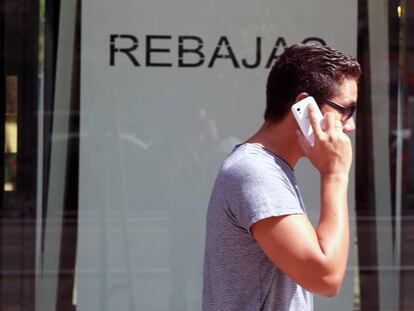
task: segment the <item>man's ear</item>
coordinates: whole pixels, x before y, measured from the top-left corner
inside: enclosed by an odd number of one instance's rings
[[[309,94],[305,92],[302,92],[298,94],[295,100],[295,103],[300,101],[301,100],[302,100],[307,97],[310,96]]]

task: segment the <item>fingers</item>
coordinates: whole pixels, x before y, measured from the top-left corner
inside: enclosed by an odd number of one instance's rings
[[[343,130],[344,126],[343,128],[342,122],[341,122],[338,120],[336,120],[335,123],[335,128],[338,130],[343,131]]]
[[[324,129],[328,134],[329,132],[331,136],[335,137],[340,133],[344,133],[344,127],[341,121],[336,119],[333,113],[327,113],[324,119],[326,126]]]
[[[310,124],[316,137],[320,137],[323,133],[320,122],[317,117],[316,109],[313,105],[309,105],[308,107],[309,117]]]
[[[324,118],[325,122],[325,131],[328,132],[332,132],[336,130],[336,121],[337,121],[334,114],[330,112],[326,113]]]

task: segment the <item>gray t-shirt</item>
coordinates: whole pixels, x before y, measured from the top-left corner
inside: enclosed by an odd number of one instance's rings
[[[208,209],[203,282],[203,311],[284,311],[291,310],[304,311],[313,310],[313,295],[293,281],[273,264],[263,252],[251,234],[250,229],[255,222],[269,217],[293,214],[302,214],[306,213],[292,169],[286,162],[271,152],[256,144],[244,144],[235,148],[225,161],[217,177],[211,197]]]

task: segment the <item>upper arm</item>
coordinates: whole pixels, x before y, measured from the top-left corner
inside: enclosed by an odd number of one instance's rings
[[[306,216],[297,214],[282,216],[272,217],[261,220],[252,225],[251,230],[253,236],[261,248],[270,260],[281,270],[293,280],[309,291],[318,294],[331,296],[337,292],[339,288],[338,281],[335,274],[320,247],[316,233]]]

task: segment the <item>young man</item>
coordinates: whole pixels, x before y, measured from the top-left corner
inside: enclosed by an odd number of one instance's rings
[[[208,210],[204,270],[203,311],[303,310],[313,310],[312,293],[325,296],[333,296],[337,294],[344,276],[348,254],[349,236],[347,193],[349,171],[352,159],[351,141],[346,134],[356,129],[353,118],[357,99],[357,84],[360,74],[360,67],[356,60],[326,46],[298,44],[286,49],[273,66],[269,75],[267,85],[267,102],[263,125],[250,139],[235,148],[225,161],[218,175],[211,197]],[[319,224],[315,230],[309,222],[295,179],[293,170],[299,158],[306,156],[321,175],[321,203]],[[322,125],[316,121],[315,110],[310,108],[310,120],[315,136],[315,145],[311,147],[300,132],[290,109],[292,105],[308,96],[314,96],[324,116]]]

